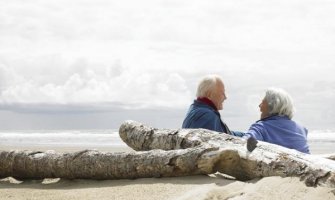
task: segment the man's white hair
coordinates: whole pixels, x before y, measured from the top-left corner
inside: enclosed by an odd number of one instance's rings
[[[292,99],[290,95],[284,90],[279,88],[268,88],[266,91],[265,98],[264,98],[268,104],[269,110],[269,114],[272,115],[276,114],[279,115],[284,115],[292,119],[294,111],[294,109]]]
[[[198,86],[196,94],[196,97],[209,97],[209,95],[214,88],[215,88],[218,81],[219,81],[223,82],[220,76],[213,74],[215,75],[208,75],[202,78],[199,83]]]

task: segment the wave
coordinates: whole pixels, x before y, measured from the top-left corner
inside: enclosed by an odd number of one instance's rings
[[[56,146],[85,146],[92,147],[96,146],[100,147],[121,146],[127,146],[123,142],[119,136],[118,132],[114,130],[84,130],[86,131],[78,130],[68,130],[64,131],[12,131],[0,132],[0,145],[18,145],[27,146],[25,145],[34,146],[45,146],[49,145]]]
[[[42,130],[4,131],[0,131],[0,145],[39,146],[77,146],[100,147],[126,146],[119,136],[118,131],[114,129],[106,129],[102,130]],[[331,144],[335,143],[335,132],[331,130],[315,130],[309,132],[308,137],[308,143],[317,145],[324,144]]]
[[[327,142],[334,143],[335,141],[335,132],[331,131],[313,131],[308,134],[308,141],[319,142]]]

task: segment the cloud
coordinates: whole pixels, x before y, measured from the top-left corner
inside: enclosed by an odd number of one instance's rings
[[[2,89],[0,99],[1,103],[9,105],[14,104],[42,104],[57,104],[64,105],[78,104],[117,103],[121,102],[120,107],[137,109],[138,108],[165,107],[174,107],[178,108],[186,106],[190,98],[190,92],[183,77],[177,73],[164,73],[164,71],[154,73],[132,68],[128,69],[123,68],[120,59],[108,66],[103,65],[96,65],[85,60],[78,60],[70,65],[67,73],[57,74],[55,78],[51,78],[52,74],[48,73],[39,73],[38,67],[33,70],[33,74],[38,74],[38,76],[29,76],[29,73],[21,74],[8,69],[7,67],[2,67],[0,75],[8,79],[3,79]],[[22,80],[18,82],[14,80],[12,83],[10,77],[20,77]]]
[[[290,51],[299,50],[308,47],[319,48],[330,47],[329,42],[334,41],[331,36],[333,32],[331,27],[332,10],[333,6],[324,3],[312,4],[302,4],[297,1],[291,1],[265,3],[261,1],[244,2],[224,1],[215,1],[210,4],[199,1],[172,1],[168,3],[163,1],[125,1],[119,2],[118,1],[50,1],[46,2],[36,1],[32,4],[28,2],[17,1],[5,2],[1,3],[2,23],[2,42],[9,45],[6,40],[15,38],[20,40],[15,46],[39,42],[46,44],[63,40],[68,42],[90,40],[97,42],[102,41],[157,41],[174,42],[184,44],[218,44],[233,48],[237,46],[246,49],[280,49],[285,48]],[[322,47],[318,46],[322,42]]]
[[[9,86],[14,82],[15,83],[19,81],[20,77],[17,76],[15,72],[11,69],[2,64],[0,64],[0,92],[5,89]]]

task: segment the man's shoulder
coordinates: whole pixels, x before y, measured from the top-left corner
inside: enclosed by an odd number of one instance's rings
[[[194,114],[201,115],[205,117],[216,117],[217,115],[215,111],[215,110],[212,109],[207,107],[201,106],[197,106],[199,107],[193,107],[193,109],[192,109],[194,113]]]

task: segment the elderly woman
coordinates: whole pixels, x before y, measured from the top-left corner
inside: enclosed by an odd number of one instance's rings
[[[307,129],[301,126],[292,120],[294,108],[292,102],[290,95],[282,89],[271,88],[266,91],[265,96],[259,106],[261,114],[261,119],[252,125],[246,134],[246,137],[252,137],[258,140],[267,142],[283,146],[291,149],[295,149],[301,152],[309,153],[309,148],[307,142]]]

